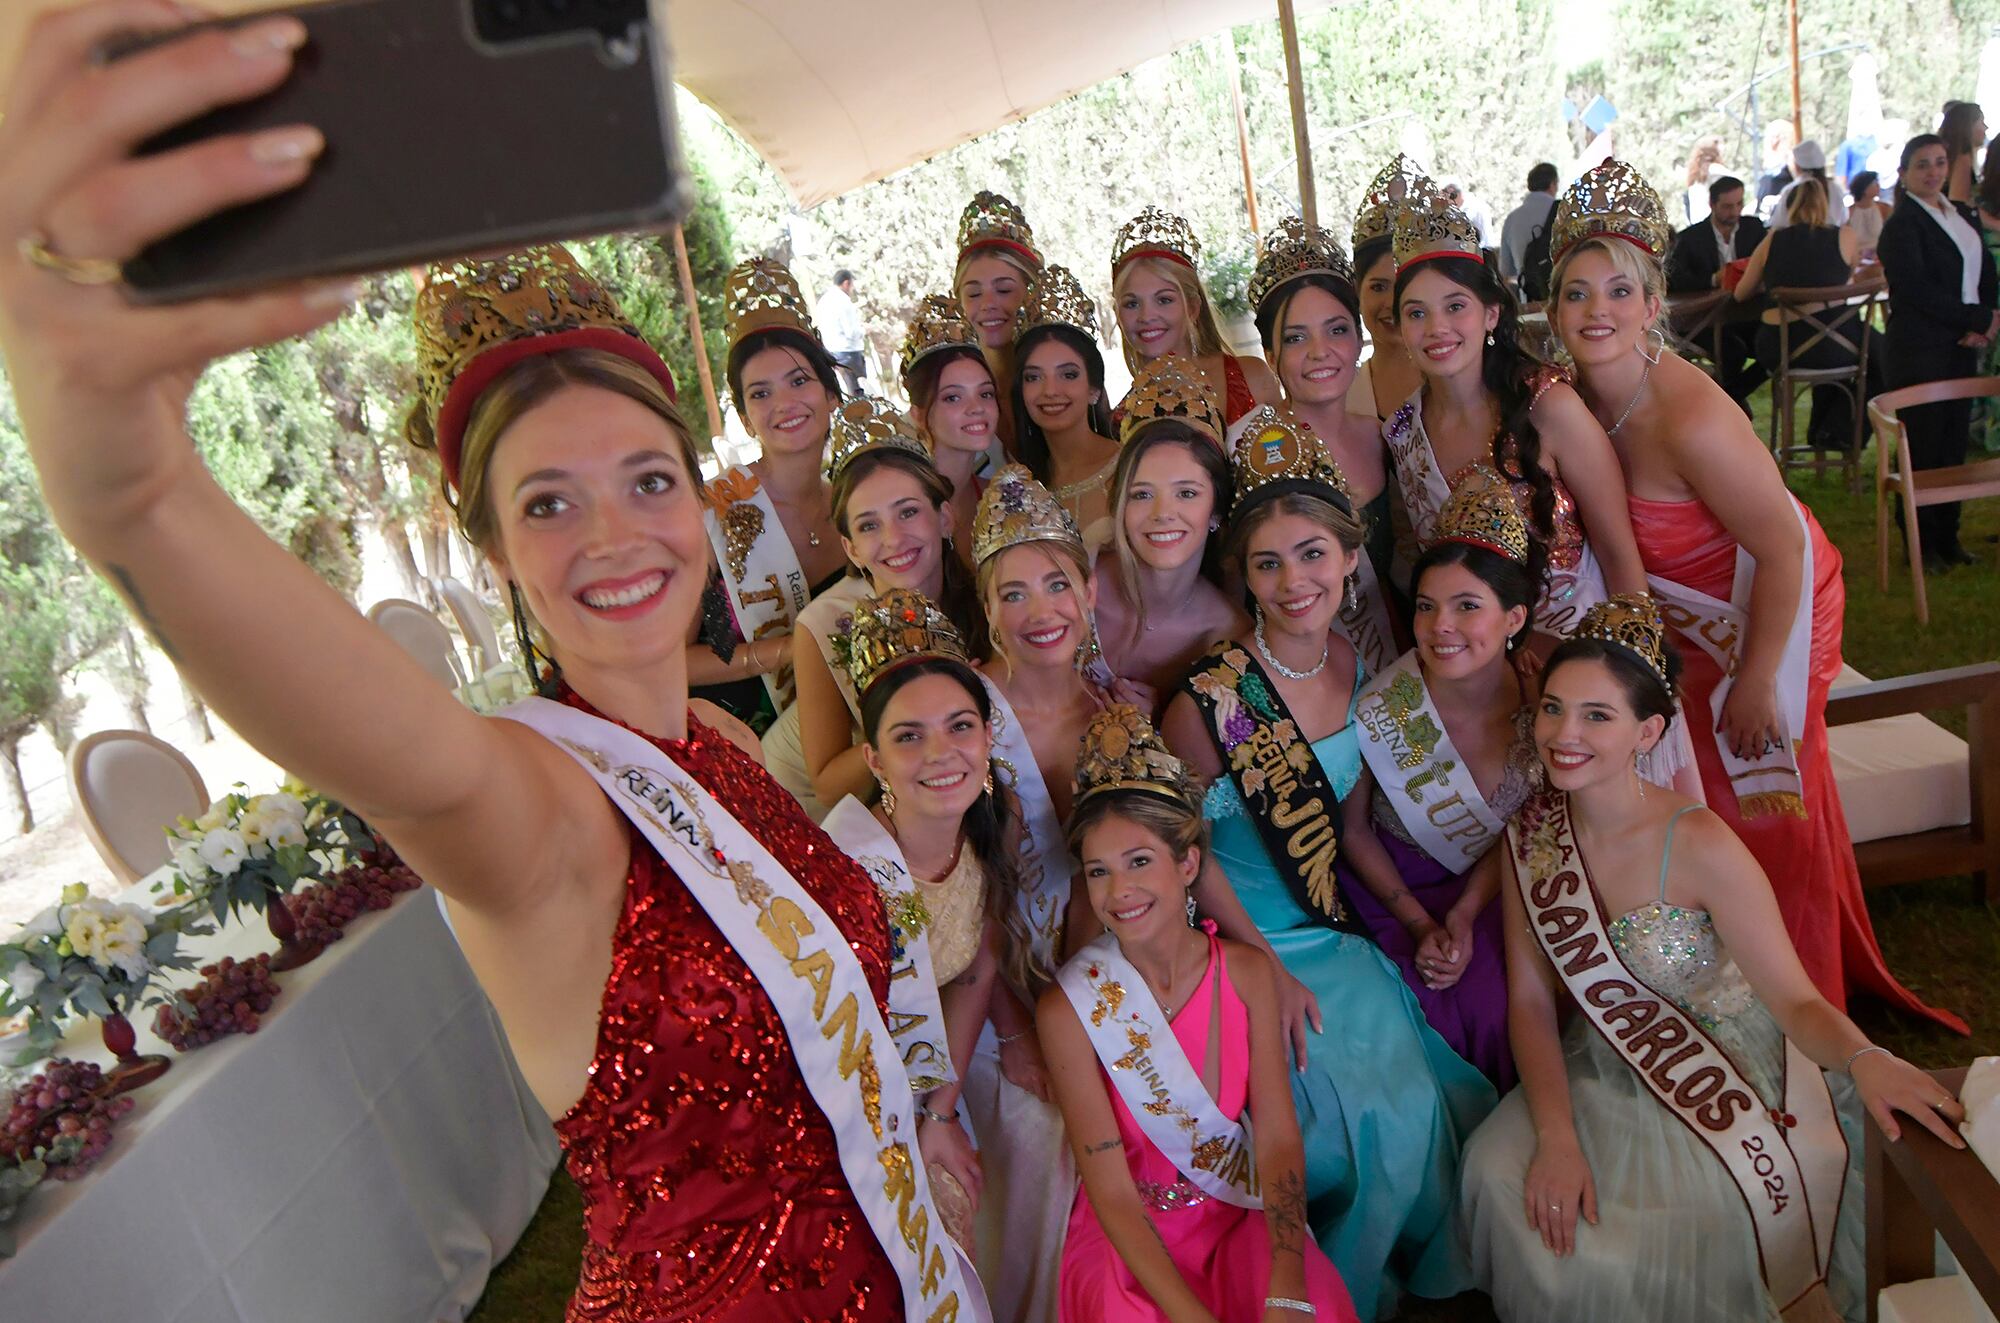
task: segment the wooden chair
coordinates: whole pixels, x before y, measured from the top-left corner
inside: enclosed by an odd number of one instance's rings
[[[367,618],[383,630],[401,647],[450,690],[456,691],[466,681],[449,632],[436,616],[419,604],[405,599],[389,598],[378,602],[368,609]]]
[[[2000,459],[1987,459],[1941,468],[1915,470],[1912,466],[1906,426],[1899,416],[1899,410],[1956,399],[2000,397],[2000,378],[1986,377],[1933,382],[1884,392],[1869,403],[1868,410],[1877,440],[1876,490],[1878,587],[1888,591],[1890,516],[1887,493],[1894,491],[1901,505],[1918,622],[1928,624],[1928,604],[1917,518],[1920,507],[2000,495]]]
[[[1839,286],[1779,288],[1769,291],[1779,335],[1779,362],[1773,366],[1770,447],[1782,470],[1809,465],[1817,476],[1825,473],[1829,453],[1820,447],[1794,444],[1796,402],[1799,391],[1824,386],[1837,389],[1852,402],[1852,425],[1842,449],[1842,468],[1851,489],[1859,490],[1858,456],[1866,435],[1863,414],[1867,401],[1867,363],[1876,309],[1883,299],[1887,288],[1878,280]],[[1825,341],[1852,354],[1855,362],[1839,367],[1814,368],[1795,366],[1793,361]]]
[[[106,730],[83,737],[72,746],[67,759],[69,789],[87,838],[121,885],[129,885],[168,862],[170,855],[165,830],[182,816],[195,817],[206,811],[211,802],[199,771],[183,752],[153,735],[135,730]]]
[[[1731,291],[1718,289],[1711,291],[1669,295],[1666,300],[1665,325],[1685,355],[1711,377],[1719,380],[1724,356],[1722,337],[1727,321],[1738,304]]]

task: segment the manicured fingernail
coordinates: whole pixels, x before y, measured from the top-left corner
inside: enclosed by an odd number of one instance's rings
[[[272,165],[295,163],[318,156],[325,147],[323,134],[316,128],[309,126],[295,126],[268,131],[253,137],[249,144],[249,155],[258,163]]]
[[[239,56],[250,59],[263,59],[274,53],[295,51],[304,45],[308,35],[304,24],[295,18],[285,17],[249,24],[239,29],[231,36],[231,46]]]
[[[306,307],[320,309],[343,307],[354,302],[362,291],[364,282],[358,278],[325,282],[311,289],[303,296]]]

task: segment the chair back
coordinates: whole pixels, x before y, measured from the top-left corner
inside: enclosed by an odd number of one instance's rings
[[[419,604],[405,599],[390,598],[377,602],[367,612],[368,619],[382,629],[402,648],[445,686],[454,691],[465,682],[449,631],[432,613]]]
[[[467,585],[451,576],[441,576],[433,581],[434,588],[453,618],[470,655],[472,677],[476,678],[503,662],[503,655],[498,634],[482,603]]]
[[[1865,370],[1873,312],[1887,288],[1878,281],[1837,286],[1776,288],[1768,291],[1778,314],[1781,359],[1788,370],[1794,359],[1827,341],[1855,356],[1855,368],[1806,370],[1848,372]]]
[[[1706,359],[1711,369],[1718,369],[1724,357],[1721,340],[1728,316],[1736,306],[1736,300],[1730,291],[1718,289],[1684,294],[1671,294],[1667,297],[1664,319],[1666,326],[1683,348]]]
[[[168,862],[170,854],[165,830],[183,816],[196,817],[208,809],[210,801],[199,771],[181,750],[150,734],[134,730],[105,730],[85,736],[71,746],[67,761],[69,789],[87,838],[121,884],[130,884]]]

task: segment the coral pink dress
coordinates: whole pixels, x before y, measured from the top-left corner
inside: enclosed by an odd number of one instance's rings
[[[1100,1065],[1100,1074],[1112,1105],[1129,1168],[1152,1221],[1183,1279],[1221,1323],[1262,1323],[1271,1259],[1266,1214],[1204,1195],[1147,1139]],[[1163,1323],[1165,1315],[1137,1281],[1101,1227],[1085,1190],[1079,1187],[1063,1250],[1060,1284],[1060,1323]],[[1172,1022],[1173,1034],[1192,1062],[1202,1062],[1208,1049],[1214,980],[1220,979],[1220,1059],[1218,1104],[1224,1116],[1241,1117],[1247,1105],[1250,1060],[1248,1012],[1229,979],[1219,943],[1211,933],[1209,961],[1204,978]],[[1317,1319],[1357,1323],[1357,1317],[1338,1272],[1304,1227],[1306,1298],[1317,1307]]]
[[[1756,857],[1771,883],[1789,934],[1809,976],[1831,1004],[1844,1009],[1850,991],[1870,992],[1900,1009],[1929,1017],[1963,1034],[1968,1030],[1957,1016],[1925,1006],[1888,972],[1864,903],[1862,886],[1829,758],[1825,709],[1831,685],[1840,672],[1844,589],[1841,557],[1808,510],[1804,517],[1812,549],[1812,625],[1807,726],[1798,759],[1807,812],[1805,820],[1779,814],[1742,819],[1720,753],[1709,730],[1690,730],[1708,807],[1728,821]],[[1658,501],[1629,497],[1631,521],[1645,571],[1727,602],[1731,596],[1738,542],[1700,500]],[[1691,721],[1708,725],[1713,693],[1723,675],[1707,653],[1676,639],[1682,662],[1682,708]]]

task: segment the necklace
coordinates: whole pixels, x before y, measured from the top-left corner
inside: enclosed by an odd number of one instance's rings
[[[1316,665],[1308,670],[1302,671],[1293,670],[1277,660],[1269,650],[1266,642],[1263,613],[1260,608],[1257,613],[1254,628],[1255,645],[1264,662],[1289,680],[1300,681],[1311,679],[1323,671],[1330,655],[1330,634]]]
[[[1606,431],[1607,436],[1615,436],[1619,431],[1632,413],[1644,392],[1650,375],[1651,360],[1645,359],[1642,353],[1643,368],[1641,381],[1627,405],[1616,421]]]

